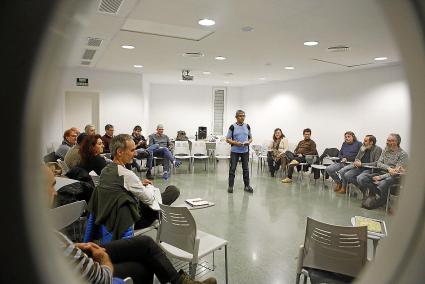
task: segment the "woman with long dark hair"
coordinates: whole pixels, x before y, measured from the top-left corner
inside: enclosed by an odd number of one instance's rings
[[[270,173],[273,178],[275,173],[281,166],[286,167],[287,161],[285,154],[286,151],[288,151],[288,141],[280,128],[275,128],[273,135],[273,140],[269,146],[269,150],[267,159]]]
[[[107,164],[105,158],[100,155],[103,151],[103,143],[100,134],[96,134],[94,135],[87,135],[83,140],[80,147],[79,152],[81,157],[81,161],[79,167],[83,168],[88,172],[94,171],[98,175],[100,175],[102,170]]]

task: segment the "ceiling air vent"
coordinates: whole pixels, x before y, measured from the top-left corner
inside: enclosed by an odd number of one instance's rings
[[[204,56],[204,54],[200,52],[185,52],[187,53],[183,53],[184,58],[185,57],[196,58],[200,58]]]
[[[113,14],[117,14],[117,13],[123,2],[123,0],[102,0],[100,3],[98,10],[99,12]]]
[[[348,46],[342,45],[338,45],[340,46],[334,46],[330,47],[329,46],[327,50],[331,52],[345,52],[349,51],[350,47]]]
[[[86,66],[88,66],[92,63],[89,61],[81,61],[81,65]]]
[[[87,46],[95,47],[99,47],[101,44],[103,40],[98,38],[93,38],[89,37],[87,42]]]
[[[90,49],[86,49],[83,54],[82,59],[85,60],[92,60],[96,52],[96,50]]]

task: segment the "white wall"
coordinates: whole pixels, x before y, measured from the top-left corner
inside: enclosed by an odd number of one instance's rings
[[[163,123],[167,136],[175,138],[178,130],[184,130],[189,137],[194,136],[199,126],[206,126],[208,134],[212,133],[212,123],[213,107],[212,103],[213,93],[213,86],[183,85],[168,85],[152,84],[150,88],[150,130],[155,132],[156,124]],[[233,87],[227,87],[225,118],[225,128],[234,121],[234,113],[235,109],[241,107],[241,88]]]
[[[65,105],[65,91],[78,91],[99,92],[99,117],[100,129],[95,130],[102,135],[104,134],[104,125],[110,123],[114,126],[116,134],[123,133],[131,133],[133,128],[137,124],[142,124],[144,116],[144,105],[142,79],[142,75],[136,74],[101,71],[95,71],[85,68],[70,68],[63,71],[63,79],[58,88],[57,93],[57,99],[50,105],[46,107],[43,128],[43,146],[53,142],[61,142],[61,138],[64,130],[63,122]],[[89,87],[77,87],[75,82],[77,77],[89,78]],[[85,125],[77,125],[82,132]]]
[[[378,140],[378,145],[384,146],[387,135],[391,132],[399,133],[402,138],[402,147],[407,150],[410,130],[410,99],[402,68],[398,66],[392,66],[356,71],[328,74],[310,78],[245,87],[242,90],[242,105],[246,112],[246,122],[250,124],[253,132],[254,142],[261,144],[271,139],[274,128],[280,127],[290,142],[295,143],[302,139],[302,130],[308,127],[312,129],[312,138],[317,143],[319,154],[327,147],[340,147],[343,140],[343,133],[348,130],[352,130],[362,140],[365,134],[374,134]]]

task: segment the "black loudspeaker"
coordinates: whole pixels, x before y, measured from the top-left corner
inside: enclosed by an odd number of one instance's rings
[[[206,139],[207,135],[207,127],[199,126],[198,129],[198,139]]]

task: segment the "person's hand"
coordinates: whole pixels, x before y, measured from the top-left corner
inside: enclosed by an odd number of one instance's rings
[[[357,160],[355,161],[354,162],[354,166],[358,168],[360,168],[362,163],[360,162],[362,161]]]
[[[342,158],[341,161],[341,163],[343,163],[347,162],[347,159],[346,158]]]
[[[242,143],[238,141],[234,141],[234,145],[239,146],[239,147],[244,145]]]
[[[106,263],[110,262],[109,256],[106,251],[106,249],[101,247],[94,243],[90,242],[88,243],[79,243],[75,244],[76,246],[84,252],[88,254],[93,260],[101,264],[101,265],[105,265]]]
[[[296,155],[299,157],[300,157],[304,156],[301,154]]]
[[[381,177],[379,176],[375,176],[371,179],[374,179],[372,180],[376,182],[381,180]]]
[[[395,175],[399,173],[398,169],[396,168],[389,168],[388,171],[390,174],[391,175]]]
[[[150,184],[152,185],[153,184],[151,180],[147,179],[144,179],[142,183],[145,187],[146,186]]]
[[[406,170],[403,166],[401,166],[397,167],[397,169],[398,173],[403,174],[407,171]]]

